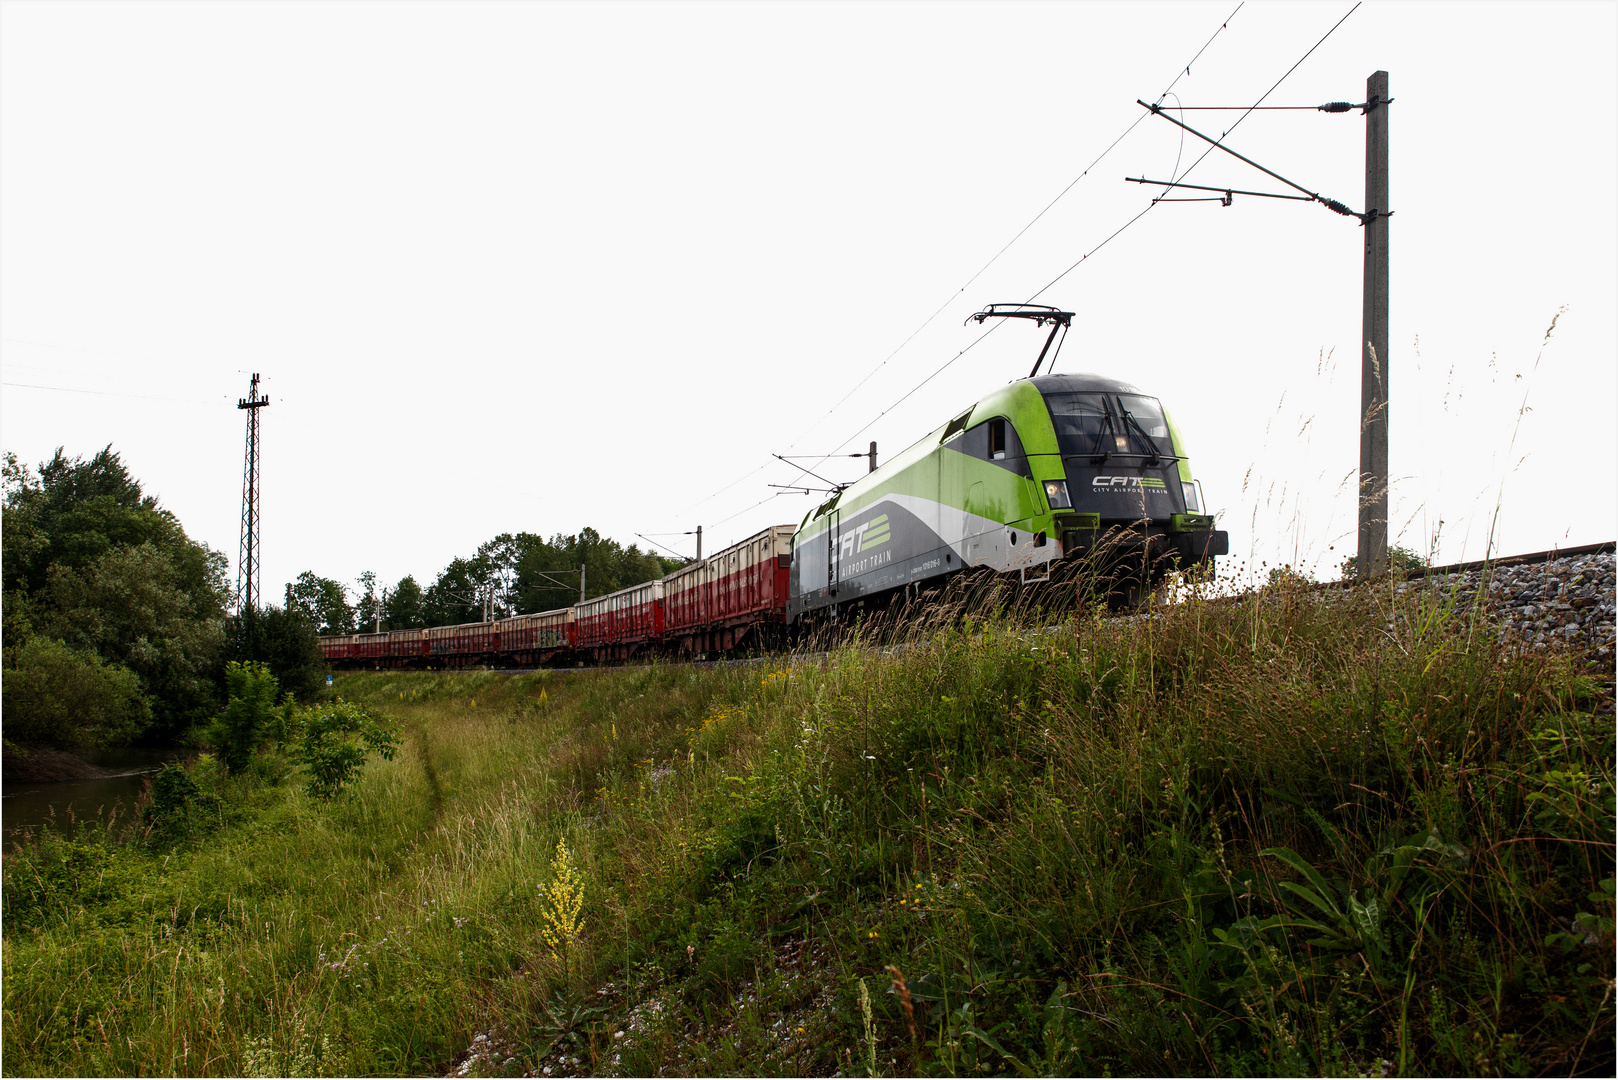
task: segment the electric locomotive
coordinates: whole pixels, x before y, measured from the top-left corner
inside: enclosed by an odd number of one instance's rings
[[[1023,582],[1047,580],[1053,563],[1064,557],[1093,555],[1111,574],[1110,599],[1129,603],[1175,568],[1187,568],[1228,553],[1228,536],[1206,512],[1183,439],[1160,401],[1130,384],[1096,374],[1031,375],[983,398],[868,476],[844,488],[806,515],[793,537],[788,614],[792,621],[977,566],[1017,575]],[[1050,309],[997,311],[992,307],[981,314],[1051,319],[1052,339],[1071,314]]]

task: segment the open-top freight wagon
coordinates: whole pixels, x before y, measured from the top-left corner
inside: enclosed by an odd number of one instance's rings
[[[777,525],[662,578],[561,609],[492,621],[416,630],[322,637],[323,653],[333,665],[355,667],[541,666],[556,663],[605,662],[654,655],[691,656],[770,646],[780,639],[786,620],[792,525]]]

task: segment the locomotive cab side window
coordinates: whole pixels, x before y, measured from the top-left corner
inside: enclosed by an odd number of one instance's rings
[[[950,445],[959,452],[982,461],[994,462],[1001,467],[1024,476],[1032,476],[1028,460],[1015,427],[1005,417],[995,417],[981,422],[966,430]]]

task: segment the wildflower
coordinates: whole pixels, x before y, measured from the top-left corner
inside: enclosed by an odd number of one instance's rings
[[[559,959],[558,950],[567,951],[577,942],[582,926],[582,910],[584,901],[582,880],[572,864],[563,838],[559,838],[555,855],[551,863],[554,878],[549,885],[540,888],[543,921],[542,936],[551,953],[552,959]]]

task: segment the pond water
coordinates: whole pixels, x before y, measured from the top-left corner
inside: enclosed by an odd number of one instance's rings
[[[94,820],[111,812],[115,806],[122,805],[121,818],[131,813],[147,774],[180,757],[180,750],[172,747],[128,747],[82,754],[87,761],[113,775],[85,780],[54,782],[4,781],[0,786],[0,827],[7,836],[20,829],[36,829],[49,819],[65,830],[71,820]]]

